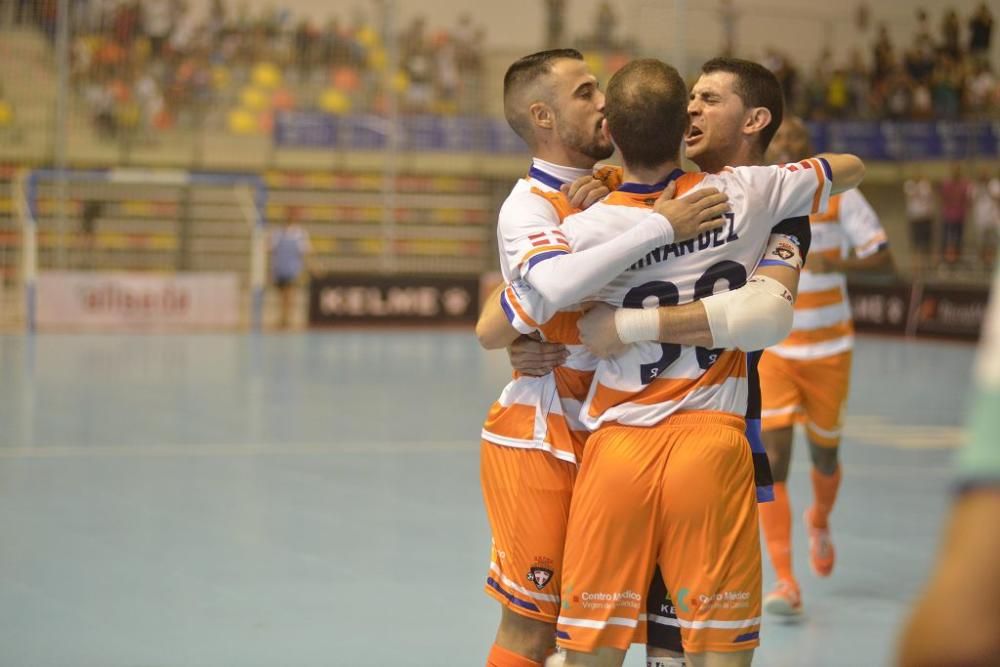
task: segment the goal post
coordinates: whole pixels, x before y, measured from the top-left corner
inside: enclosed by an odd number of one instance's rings
[[[21,237],[20,278],[23,290],[25,323],[29,332],[39,328],[39,274],[56,270],[77,277],[104,275],[141,282],[172,278],[195,286],[197,276],[224,275],[239,282],[239,324],[257,332],[261,330],[266,276],[266,211],[268,192],[264,180],[257,174],[121,168],[113,169],[24,170],[12,181],[13,199]],[[116,303],[132,304],[134,294],[115,294]]]

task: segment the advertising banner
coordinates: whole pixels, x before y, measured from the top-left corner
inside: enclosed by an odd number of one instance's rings
[[[237,275],[230,273],[200,273],[158,274],[123,272],[77,272],[45,271],[40,273],[37,282],[37,326],[42,329],[80,329],[110,331],[177,329],[230,329],[240,325],[240,288]]]
[[[365,324],[380,324],[395,325],[404,324],[475,323],[479,312],[479,278],[466,276],[368,275],[333,274],[311,280],[309,318],[310,325]]]

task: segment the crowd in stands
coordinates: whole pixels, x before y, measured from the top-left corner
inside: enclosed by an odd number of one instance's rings
[[[945,120],[995,118],[1000,107],[1000,82],[989,60],[994,19],[990,9],[984,1],[972,15],[961,17],[953,8],[943,12],[935,29],[932,19],[924,9],[916,9],[917,27],[909,44],[897,45],[892,42],[886,24],[879,25],[868,61],[859,50],[849,54],[846,61],[825,50],[810,71],[803,73],[793,59],[776,49],[769,50],[764,61],[782,80],[790,107],[803,117],[813,120],[846,119]],[[858,28],[864,30],[867,19],[863,17]]]
[[[397,68],[389,73],[391,56],[385,38],[361,12],[346,21],[332,16],[323,26],[308,18],[296,18],[287,10],[264,9],[254,16],[243,2],[235,13],[221,0],[213,0],[207,13],[192,11],[183,0],[72,0],[72,81],[79,100],[84,100],[99,131],[110,138],[127,129],[167,128],[179,124],[195,128],[222,125],[237,133],[269,132],[275,111],[320,109],[337,114],[365,112],[385,113],[389,90],[395,91],[400,113],[480,114],[481,32],[469,15],[461,15],[450,29],[432,29],[419,17],[397,34]],[[55,34],[54,0],[45,0],[17,20],[35,22],[52,40]]]
[[[485,32],[466,14],[459,15],[454,26],[433,29],[420,17],[393,33],[394,51],[370,18],[356,10],[348,21],[334,16],[321,25],[311,18],[293,16],[288,9],[262,9],[252,14],[246,3],[212,0],[207,11],[192,11],[184,0],[71,0],[72,80],[78,99],[84,102],[101,134],[112,138],[126,129],[226,127],[236,133],[267,133],[277,111],[299,109],[343,114],[387,112],[392,98],[401,114],[473,115],[483,112],[482,47]],[[810,120],[868,119],[915,120],[996,118],[1000,107],[1000,81],[989,58],[994,18],[986,2],[966,17],[951,8],[933,17],[920,8],[915,10],[916,28],[909,44],[894,44],[884,23],[873,30],[866,8],[858,17],[858,30],[872,40],[870,53],[823,52],[811,69],[775,48],[762,59],[782,80],[791,110]],[[596,12],[594,34],[576,39],[576,45],[588,50],[588,62],[604,79],[626,60],[634,45],[614,34],[619,22],[611,3],[602,2]],[[8,0],[15,4],[7,13],[17,22],[35,24],[54,41],[56,0]],[[546,0],[548,41],[563,40],[566,0]]]

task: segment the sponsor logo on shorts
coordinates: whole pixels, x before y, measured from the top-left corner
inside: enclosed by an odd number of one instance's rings
[[[642,594],[631,590],[616,592],[593,592],[585,591],[571,597],[574,602],[580,602],[585,609],[614,609],[623,608],[640,609],[642,602]]]
[[[746,591],[725,591],[710,595],[697,595],[695,606],[700,610],[725,609],[735,609],[748,608],[750,605],[751,594]]]
[[[717,609],[734,609],[749,608],[751,595],[748,591],[725,591],[712,594],[693,594],[686,588],[680,588],[673,600],[677,608],[684,613]],[[669,591],[665,602],[661,604],[661,612],[666,614],[671,602]]]
[[[685,588],[679,589],[675,598],[675,601],[678,608],[685,613],[691,612],[688,603],[689,589]]]
[[[528,581],[532,582],[538,590],[542,590],[547,585],[551,579],[553,574],[552,570],[547,568],[536,566],[534,566],[529,569],[527,576]]]
[[[579,598],[573,594],[573,585],[569,584],[564,584],[561,597],[561,609],[567,610],[572,607],[571,600],[579,602]]]

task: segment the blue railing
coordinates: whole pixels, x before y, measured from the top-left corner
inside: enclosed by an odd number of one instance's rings
[[[1000,121],[943,121],[931,122],[839,121],[808,124],[816,151],[850,152],[871,160],[898,160],[992,158],[1000,157]],[[396,142],[398,149],[404,151],[474,152],[496,154],[520,154],[527,150],[503,119],[481,117],[403,116]],[[338,116],[317,112],[282,112],[276,118],[273,137],[276,147],[354,150],[382,150],[388,148],[391,125],[384,118],[374,115]]]

